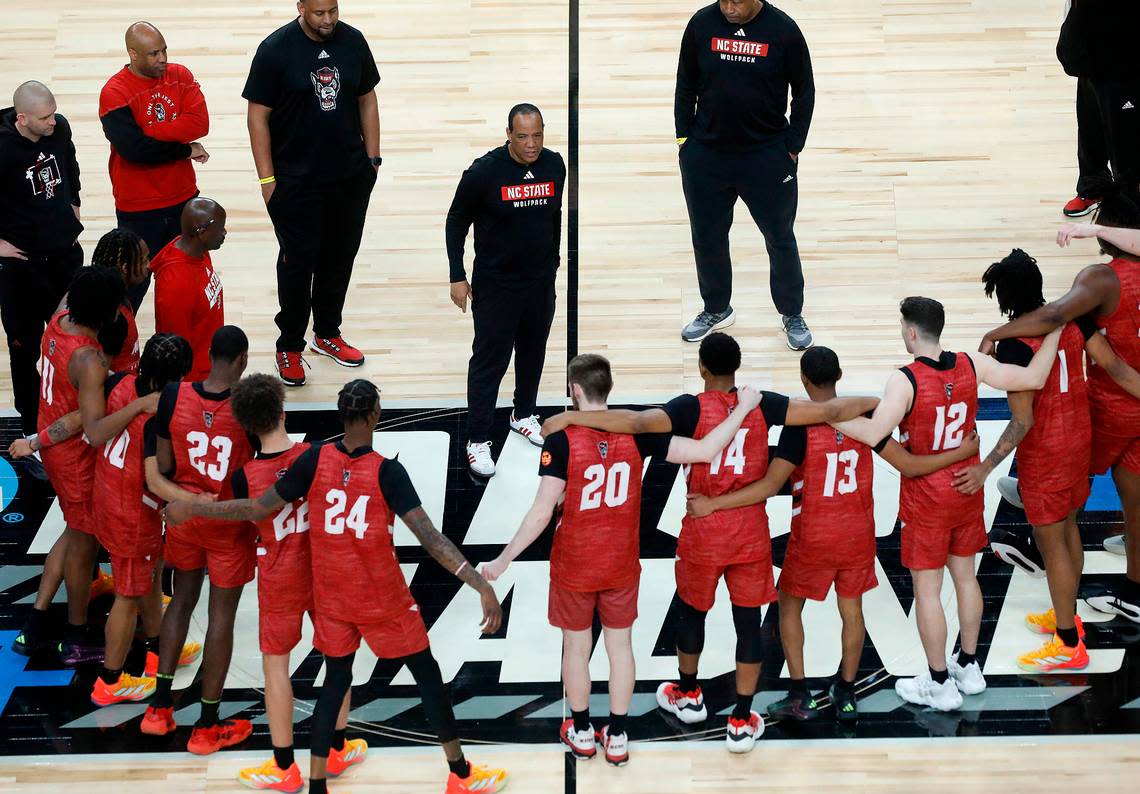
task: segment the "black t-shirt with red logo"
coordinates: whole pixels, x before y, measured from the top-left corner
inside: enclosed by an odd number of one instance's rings
[[[362,138],[358,98],[373,90],[380,80],[374,58],[362,32],[339,21],[330,40],[316,41],[306,35],[297,19],[269,35],[256,50],[242,95],[246,100],[272,108],[269,120],[275,176],[279,179],[300,178],[319,184],[335,183],[355,177],[369,166]]]
[[[526,165],[513,160],[506,144],[475,160],[463,174],[447,216],[446,239],[451,283],[465,280],[464,245],[469,227],[475,226],[473,284],[490,282],[510,289],[523,289],[553,278],[558,266],[561,236],[561,215],[566,168],[562,155],[544,148],[534,163]]]

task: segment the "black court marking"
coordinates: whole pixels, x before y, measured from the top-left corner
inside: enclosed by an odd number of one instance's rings
[[[860,699],[869,710],[853,728],[839,728],[828,712],[813,724],[769,726],[763,741],[802,738],[1140,733],[1140,626],[1118,620],[1089,626],[1089,649],[1120,648],[1121,666],[1111,673],[1056,676],[990,675],[990,693],[954,714],[935,714],[888,703],[893,683],[871,637],[866,643],[859,678]],[[97,668],[80,669],[72,677],[50,656],[27,660],[0,647],[0,676],[12,689],[0,714],[0,755],[184,751],[190,724],[163,738],[142,737],[138,731],[140,709],[96,710],[87,699]],[[546,656],[535,651],[524,620],[533,619],[534,599],[518,585],[505,599],[506,626],[491,640],[433,641],[440,664],[474,644],[506,639],[510,651],[503,661],[463,661],[450,685],[463,739],[469,743],[547,743],[555,741],[563,710],[556,647]],[[0,524],[0,639],[7,647],[31,608],[18,602],[34,594],[43,557],[26,551],[53,498],[45,484],[24,477]],[[413,684],[393,683],[397,665],[380,661],[368,682],[353,689],[352,733],[380,746],[434,745]],[[443,530],[454,542],[461,542],[486,493],[468,478],[461,442],[464,410],[386,411],[379,429],[449,432]],[[628,729],[635,742],[722,738],[725,716],[717,714],[734,702],[733,675],[729,672],[702,678],[711,717],[704,726],[681,726],[651,705],[658,680],[638,680]],[[643,512],[643,593],[654,587],[670,594],[674,537],[657,529],[677,468],[654,460],[645,477]],[[429,627],[461,607],[460,585],[416,547],[399,547],[400,562],[420,564],[410,584]],[[987,659],[1012,576],[1012,570],[987,553],[978,572],[986,604],[980,658]],[[879,542],[879,557],[889,586],[903,612],[911,609],[910,579],[899,561],[898,531]],[[783,660],[777,635],[778,613],[774,606],[766,613],[764,670],[760,696],[787,688],[779,679]],[[337,436],[340,428],[332,412],[299,412],[289,415],[287,428],[315,441]],[[668,612],[656,617],[642,613],[655,637],[650,661],[672,670],[674,620]],[[1119,512],[1085,512],[1080,519],[1087,550],[1098,550],[1105,535],[1120,528]],[[311,705],[321,661],[315,653],[304,660],[293,676],[297,700]],[[251,720],[263,715],[262,695],[256,688],[225,691],[225,702]],[[500,553],[502,543],[463,545],[469,559],[482,562]],[[550,531],[520,558],[520,566],[549,558]],[[1025,530],[1022,513],[1005,504],[993,523]],[[299,704],[295,741],[302,748],[309,742],[307,706]],[[259,724],[243,749],[270,749],[267,725]],[[507,433],[507,409],[496,414],[495,450],[502,449]],[[196,704],[197,685],[175,694],[178,708]],[[0,447],[19,433],[14,420],[0,424]],[[714,645],[731,646],[731,638],[711,631],[706,646],[706,660]],[[528,658],[523,674],[503,675],[513,656]],[[773,560],[780,565],[786,548],[786,536],[773,540]],[[999,401],[986,401],[983,418],[1000,418]],[[93,606],[92,620],[102,620],[110,604],[105,599]],[[256,629],[247,627],[237,642],[256,643]],[[1086,576],[1091,586],[1120,576]],[[493,762],[493,753],[475,747],[471,753]],[[606,711],[603,700],[593,722],[600,727]],[[1024,651],[1039,643],[1026,631]],[[808,655],[816,636],[808,626]],[[602,696],[606,684],[597,682],[594,692]],[[62,604],[54,612],[62,624]]]

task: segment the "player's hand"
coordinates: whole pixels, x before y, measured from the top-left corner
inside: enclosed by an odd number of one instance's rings
[[[450,297],[452,302],[464,313],[466,313],[468,300],[471,296],[471,288],[469,283],[466,279],[462,281],[454,282],[450,283]]]
[[[167,525],[178,525],[192,518],[191,508],[193,503],[186,501],[175,501],[167,504],[162,513]]]
[[[952,484],[959,492],[968,495],[975,494],[983,488],[985,481],[992,469],[983,462],[974,466],[959,470],[954,473]]]
[[[209,154],[202,144],[198,142],[194,142],[190,144],[191,148],[190,159],[200,164],[205,164],[209,159]]]
[[[746,412],[754,409],[760,405],[762,398],[761,391],[751,386],[747,386],[738,387],[737,392],[738,405],[742,407]]]
[[[160,390],[136,399],[142,413],[153,414],[157,412],[158,405],[161,394]]]
[[[35,451],[32,447],[30,439],[21,438],[12,442],[8,449],[9,455],[14,459],[18,459],[31,456]]]
[[[1087,223],[1066,223],[1058,230],[1056,240],[1059,247],[1067,247],[1072,239],[1078,239],[1095,237],[1100,228],[1095,224]]]
[[[547,418],[543,423],[541,432],[544,439],[555,433],[563,430],[571,424],[565,411]]]
[[[978,348],[978,352],[984,355],[988,355],[993,356],[996,349],[996,344],[987,334],[982,340]]]
[[[798,162],[799,153],[795,153],[789,152],[789,157],[793,160],[791,161],[799,163]]]
[[[191,501],[201,503],[215,503],[218,499],[218,494],[206,492],[194,494]]]
[[[694,518],[698,518],[706,516],[714,512],[713,501],[710,497],[704,495],[695,494],[687,496],[686,510],[687,514]]]
[[[502,608],[493,589],[488,586],[480,592],[480,597],[483,614],[483,619],[480,625],[483,634],[494,634],[499,630],[502,620]]]
[[[480,573],[489,583],[499,579],[510,564],[501,558],[497,558],[483,564],[480,569]]]
[[[963,459],[969,459],[980,452],[980,437],[976,430],[972,430],[966,437],[960,447],[960,451],[962,455]]]
[[[12,244],[5,240],[0,239],[0,258],[11,258],[23,260],[27,260],[26,252],[16,247]]]
[[[260,185],[264,204],[265,203],[267,206],[276,188],[276,182],[274,181]]]

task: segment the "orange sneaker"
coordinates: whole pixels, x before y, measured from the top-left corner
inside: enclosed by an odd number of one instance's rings
[[[1056,633],[1056,621],[1054,608],[1051,608],[1043,613],[1033,613],[1026,615],[1025,621],[1027,628],[1036,633],[1044,634],[1052,636]],[[1075,626],[1078,631],[1079,637],[1083,640],[1086,634],[1082,619],[1078,616],[1075,616]]]
[[[1083,640],[1079,640],[1076,648],[1065,646],[1058,636],[1054,635],[1052,639],[1039,649],[1021,656],[1018,660],[1018,666],[1023,670],[1033,673],[1044,673],[1056,670],[1070,669],[1075,670],[1084,669],[1089,663],[1089,657]]]
[[[272,758],[260,766],[242,769],[238,775],[238,781],[247,788],[285,792],[289,794],[296,794],[304,789],[304,782],[298,765],[294,763],[286,770],[282,771]]]
[[[89,600],[93,601],[97,598],[114,593],[114,578],[99,567],[98,574],[92,581]]]
[[[252,724],[247,720],[238,719],[234,720],[222,720],[210,727],[194,727],[186,749],[191,753],[199,755],[208,755],[226,747],[232,746],[242,742],[249,737],[252,732]]]
[[[178,663],[179,667],[189,665],[198,659],[202,651],[202,644],[195,642],[188,642],[184,644]],[[148,677],[156,677],[158,670],[159,658],[157,653],[147,651],[144,671],[144,675]]]
[[[326,770],[329,777],[337,777],[353,765],[363,763],[368,747],[366,741],[362,739],[346,739],[344,746],[340,750],[332,749],[328,758]]]
[[[157,708],[149,705],[144,715],[140,727],[141,732],[148,735],[161,736],[172,732],[177,728],[173,713],[173,707]]]
[[[461,778],[453,772],[449,774],[445,794],[493,794],[500,791],[507,785],[507,772],[503,769],[492,769],[471,763],[469,775],[465,778]]]
[[[135,677],[122,672],[116,684],[106,684],[100,676],[96,678],[91,695],[91,701],[97,706],[102,707],[124,702],[135,702],[143,700],[153,694],[156,684],[154,677]]]

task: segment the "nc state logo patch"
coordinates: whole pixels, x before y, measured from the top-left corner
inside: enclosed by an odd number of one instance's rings
[[[212,428],[212,424],[214,419],[214,413],[205,411],[203,411],[203,418],[205,425],[207,429]]]
[[[600,455],[603,460],[607,459],[608,453],[608,442],[604,441],[597,442],[597,448]]]
[[[952,383],[947,383],[944,387],[946,396],[948,400],[952,399],[952,395],[954,384]]]
[[[351,472],[347,470],[342,471],[343,477],[343,484],[346,485],[349,483]]]

